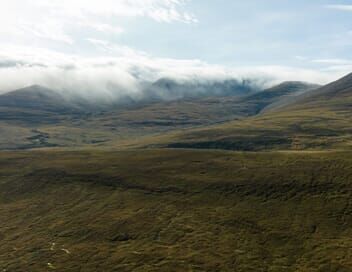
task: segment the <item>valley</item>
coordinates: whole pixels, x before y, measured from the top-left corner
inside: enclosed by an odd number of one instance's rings
[[[41,94],[41,87],[30,88],[18,93],[0,96],[0,166],[0,215],[2,219],[0,233],[0,270],[5,271],[196,271],[348,271],[352,268],[351,256],[352,208],[351,203],[352,161],[351,152],[352,140],[350,102],[352,82],[350,75],[324,87],[298,82],[286,82],[271,88],[244,95],[227,95],[184,98],[171,101],[157,101],[83,110],[75,104],[67,108],[50,106],[56,103],[57,95]]]
[[[284,1],[262,0],[6,0],[1,2],[0,15],[0,272],[352,272],[352,263],[352,0]]]
[[[23,90],[16,91],[0,96],[0,122],[4,133],[0,135],[0,149],[26,149],[42,147],[77,147],[94,146],[101,147],[110,145],[123,148],[128,140],[132,140],[134,147],[139,140],[139,145],[143,146],[151,137],[167,135],[190,129],[206,127],[217,124],[226,124],[232,121],[245,119],[249,117],[258,115],[266,108],[275,105],[318,87],[317,85],[298,82],[286,82],[273,88],[244,95],[237,95],[236,86],[231,95],[229,90],[224,94],[185,98],[168,101],[157,100],[153,101],[137,102],[130,104],[119,104],[100,107],[94,105],[62,101],[63,97],[53,91],[37,86],[30,87]],[[16,145],[10,144],[11,134],[14,129],[25,131],[26,137],[16,141]],[[46,135],[46,141],[38,142],[33,142],[31,138],[42,137],[39,135]]]

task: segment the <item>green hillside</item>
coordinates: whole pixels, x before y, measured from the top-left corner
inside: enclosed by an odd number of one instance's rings
[[[123,152],[41,152],[15,153],[1,152],[0,157],[0,213],[1,221],[0,240],[0,270],[6,271],[204,271],[350,271],[352,267],[350,255],[352,214],[351,199],[352,157],[350,153],[321,152],[317,153],[240,153],[212,151],[142,150]]]
[[[210,127],[187,131],[182,133],[170,135],[165,137],[165,141],[169,147],[186,148],[209,148],[250,151],[261,150],[316,150],[339,149],[350,149],[352,142],[352,131],[350,125],[352,121],[351,100],[352,102],[352,76],[348,75],[342,79],[328,85],[292,98],[286,99],[281,106],[277,104],[271,108],[270,107],[261,114],[240,120],[227,122],[222,124]]]
[[[23,149],[53,147],[75,147],[96,146],[101,147],[108,146],[123,147],[130,142],[140,142],[139,146],[144,144],[145,140],[154,137],[187,129],[200,128],[235,120],[239,120],[256,115],[269,106],[286,100],[297,95],[312,90],[318,86],[299,82],[287,82],[270,89],[246,95],[240,94],[217,95],[202,97],[185,98],[173,101],[155,101],[131,104],[101,105],[101,106],[89,104],[85,102],[69,101],[63,96],[53,91],[38,86],[34,86],[5,94],[0,96],[0,143],[0,149]],[[226,92],[230,92],[234,86],[230,85]]]

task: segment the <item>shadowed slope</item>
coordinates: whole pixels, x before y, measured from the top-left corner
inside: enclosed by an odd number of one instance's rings
[[[21,109],[29,109],[38,111],[59,112],[66,111],[73,108],[73,105],[60,94],[50,89],[37,85],[32,86],[6,93],[0,96],[0,107],[14,108]]]

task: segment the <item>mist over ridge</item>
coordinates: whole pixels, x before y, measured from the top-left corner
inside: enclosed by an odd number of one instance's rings
[[[57,92],[69,99],[81,99],[91,102],[106,103],[131,99],[133,101],[158,99],[166,101],[190,97],[228,95],[251,92],[271,87],[284,81],[297,80],[315,83],[326,83],[338,77],[340,73],[331,73],[288,67],[275,66],[241,67],[235,68],[209,64],[199,60],[179,60],[153,57],[139,52],[131,52],[119,57],[86,57],[64,54],[44,49],[36,49],[26,50],[22,48],[12,49],[1,51],[0,58],[0,94],[35,85],[39,85]]]

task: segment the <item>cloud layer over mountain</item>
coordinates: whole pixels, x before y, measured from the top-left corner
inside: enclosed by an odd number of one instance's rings
[[[179,60],[153,57],[140,52],[130,51],[123,52],[119,57],[84,57],[59,53],[40,48],[3,48],[0,54],[0,89],[2,93],[19,88],[36,84],[67,93],[83,96],[94,99],[100,97],[115,97],[129,93],[137,94],[144,83],[157,81],[162,78],[167,78],[183,82],[209,82],[235,79],[239,81],[249,79],[259,86],[267,87],[284,80],[298,80],[319,83],[325,83],[340,76],[341,70],[335,73],[278,66],[266,66],[229,68],[222,66],[208,64],[199,60]]]
[[[268,25],[274,23],[278,28],[288,18],[292,18],[287,12],[277,11],[271,0],[266,7],[254,0],[261,8],[260,13],[249,4],[243,4],[235,1],[228,5],[233,11],[249,9],[249,17],[234,16],[226,17],[228,9],[218,4],[217,9],[207,10],[214,2],[205,2],[201,5],[191,0],[15,0],[3,2],[0,12],[0,93],[32,85],[37,84],[69,94],[94,100],[103,98],[109,99],[127,95],[138,95],[145,85],[163,78],[167,78],[183,82],[187,81],[203,84],[219,81],[248,79],[257,86],[267,87],[284,80],[298,80],[316,83],[326,83],[352,71],[352,62],[343,58],[327,56],[317,57],[307,56],[296,46],[299,56],[291,56],[297,65],[286,64],[284,59],[278,61],[247,64],[239,61],[234,66],[220,61],[204,61],[210,55],[228,59],[228,55],[221,56],[227,47],[233,58],[238,60],[244,47],[253,51],[252,56],[270,56],[270,50],[275,50],[275,54],[291,47],[268,37],[276,46],[269,45],[264,41],[253,44],[254,33],[251,28],[261,31],[264,26],[266,34]],[[318,5],[325,12],[349,10],[349,5]],[[213,15],[218,18],[220,13],[224,15],[223,21],[217,19],[215,33],[212,25]],[[172,54],[161,54],[160,50],[172,47]],[[230,37],[239,37],[241,42],[226,39]],[[197,47],[200,53],[204,48],[203,56],[198,58]],[[185,49],[194,47],[194,52]],[[193,34],[199,39],[193,40]],[[310,50],[316,52],[323,50]]]

